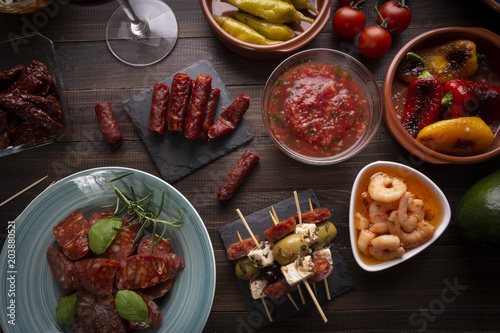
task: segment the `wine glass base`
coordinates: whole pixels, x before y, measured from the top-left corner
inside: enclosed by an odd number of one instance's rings
[[[173,49],[177,40],[178,34],[178,28],[176,19],[174,13],[167,4],[160,0],[129,0],[131,6],[139,19],[148,23],[148,29],[141,35],[133,34],[131,22],[122,7],[120,6],[112,13],[108,21],[106,32],[106,38],[107,44],[110,50],[120,61],[133,66],[146,66],[156,63],[166,57]]]

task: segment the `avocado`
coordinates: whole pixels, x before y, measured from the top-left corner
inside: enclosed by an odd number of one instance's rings
[[[480,180],[465,192],[458,205],[456,212],[457,227],[460,235],[466,242],[472,245],[486,250],[486,251],[495,255],[500,255],[500,170],[498,170]]]

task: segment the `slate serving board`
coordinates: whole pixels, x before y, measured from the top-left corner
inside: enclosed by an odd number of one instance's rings
[[[131,118],[140,136],[163,178],[169,183],[173,183],[228,153],[234,149],[248,142],[253,138],[253,134],[247,122],[243,118],[234,131],[221,138],[210,140],[189,140],[180,132],[172,132],[166,131],[164,136],[150,133],[148,129],[153,87],[149,88],[135,95],[123,102],[123,106]],[[221,90],[220,98],[216,112],[216,117],[234,101],[212,64],[206,60],[201,60],[196,63],[179,71],[185,73],[193,79],[199,74],[209,74],[212,78],[212,86],[217,87]],[[160,82],[171,86],[174,74]]]
[[[332,299],[348,291],[354,287],[354,282],[348,271],[346,264],[336,244],[334,242],[330,248],[334,265],[334,270],[327,280],[330,293]],[[249,287],[249,281],[242,280],[235,277],[240,288],[249,311],[249,317],[241,319],[256,329],[261,329],[271,324],[261,300],[254,300],[251,295]],[[271,206],[262,210],[244,217],[254,234],[259,236],[259,240],[265,240],[264,231],[270,228],[273,224],[269,213]],[[281,300],[275,301],[265,298],[273,319],[274,323],[299,313],[288,298],[284,296]],[[251,237],[242,221],[238,219],[220,228],[219,232],[225,248],[238,240],[237,230],[243,238]],[[289,218],[297,213],[295,200],[293,196],[287,199],[272,205],[276,212],[280,221]],[[298,194],[301,212],[309,211],[309,197],[314,208],[319,208],[319,202],[313,190],[309,189]],[[306,288],[301,286],[307,304],[302,304],[299,293],[296,289],[291,293],[298,307],[300,312],[307,310],[315,306]],[[317,299],[320,304],[325,304],[327,300],[324,283],[319,281],[316,285],[317,291]],[[318,313],[316,317],[310,319],[316,321],[323,321]]]

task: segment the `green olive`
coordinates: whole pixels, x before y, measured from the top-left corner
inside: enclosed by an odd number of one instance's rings
[[[235,261],[235,273],[238,278],[245,280],[249,280],[253,278],[259,277],[261,274],[261,269],[254,266],[252,264],[249,258],[248,257],[244,257]]]
[[[273,248],[273,254],[276,261],[283,266],[291,263],[295,261],[299,255],[303,258],[307,253],[309,248],[307,243],[302,235],[298,234],[290,234],[285,237],[277,242]]]
[[[316,243],[314,245],[315,248],[322,248],[326,245],[330,243],[337,235],[337,230],[335,226],[332,222],[327,221],[323,221],[321,222],[316,224],[318,234],[318,238]]]

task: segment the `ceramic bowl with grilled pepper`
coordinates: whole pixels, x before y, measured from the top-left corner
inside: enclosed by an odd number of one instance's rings
[[[321,31],[329,20],[331,5],[331,0],[199,0],[204,15],[218,39],[227,47],[234,52],[245,57],[256,59],[275,59],[289,55],[312,41]]]
[[[464,164],[481,162],[500,155],[500,64],[497,60],[500,55],[500,36],[486,29],[461,27],[450,27],[432,30],[416,37],[405,45],[398,53],[389,67],[384,83],[384,100],[385,104],[384,117],[386,124],[394,138],[413,155],[427,162],[438,164]]]
[[[60,81],[56,65],[53,45],[50,40],[38,33],[24,37],[14,38],[0,43],[0,157],[54,142],[61,134],[65,126],[65,118],[60,91]]]

